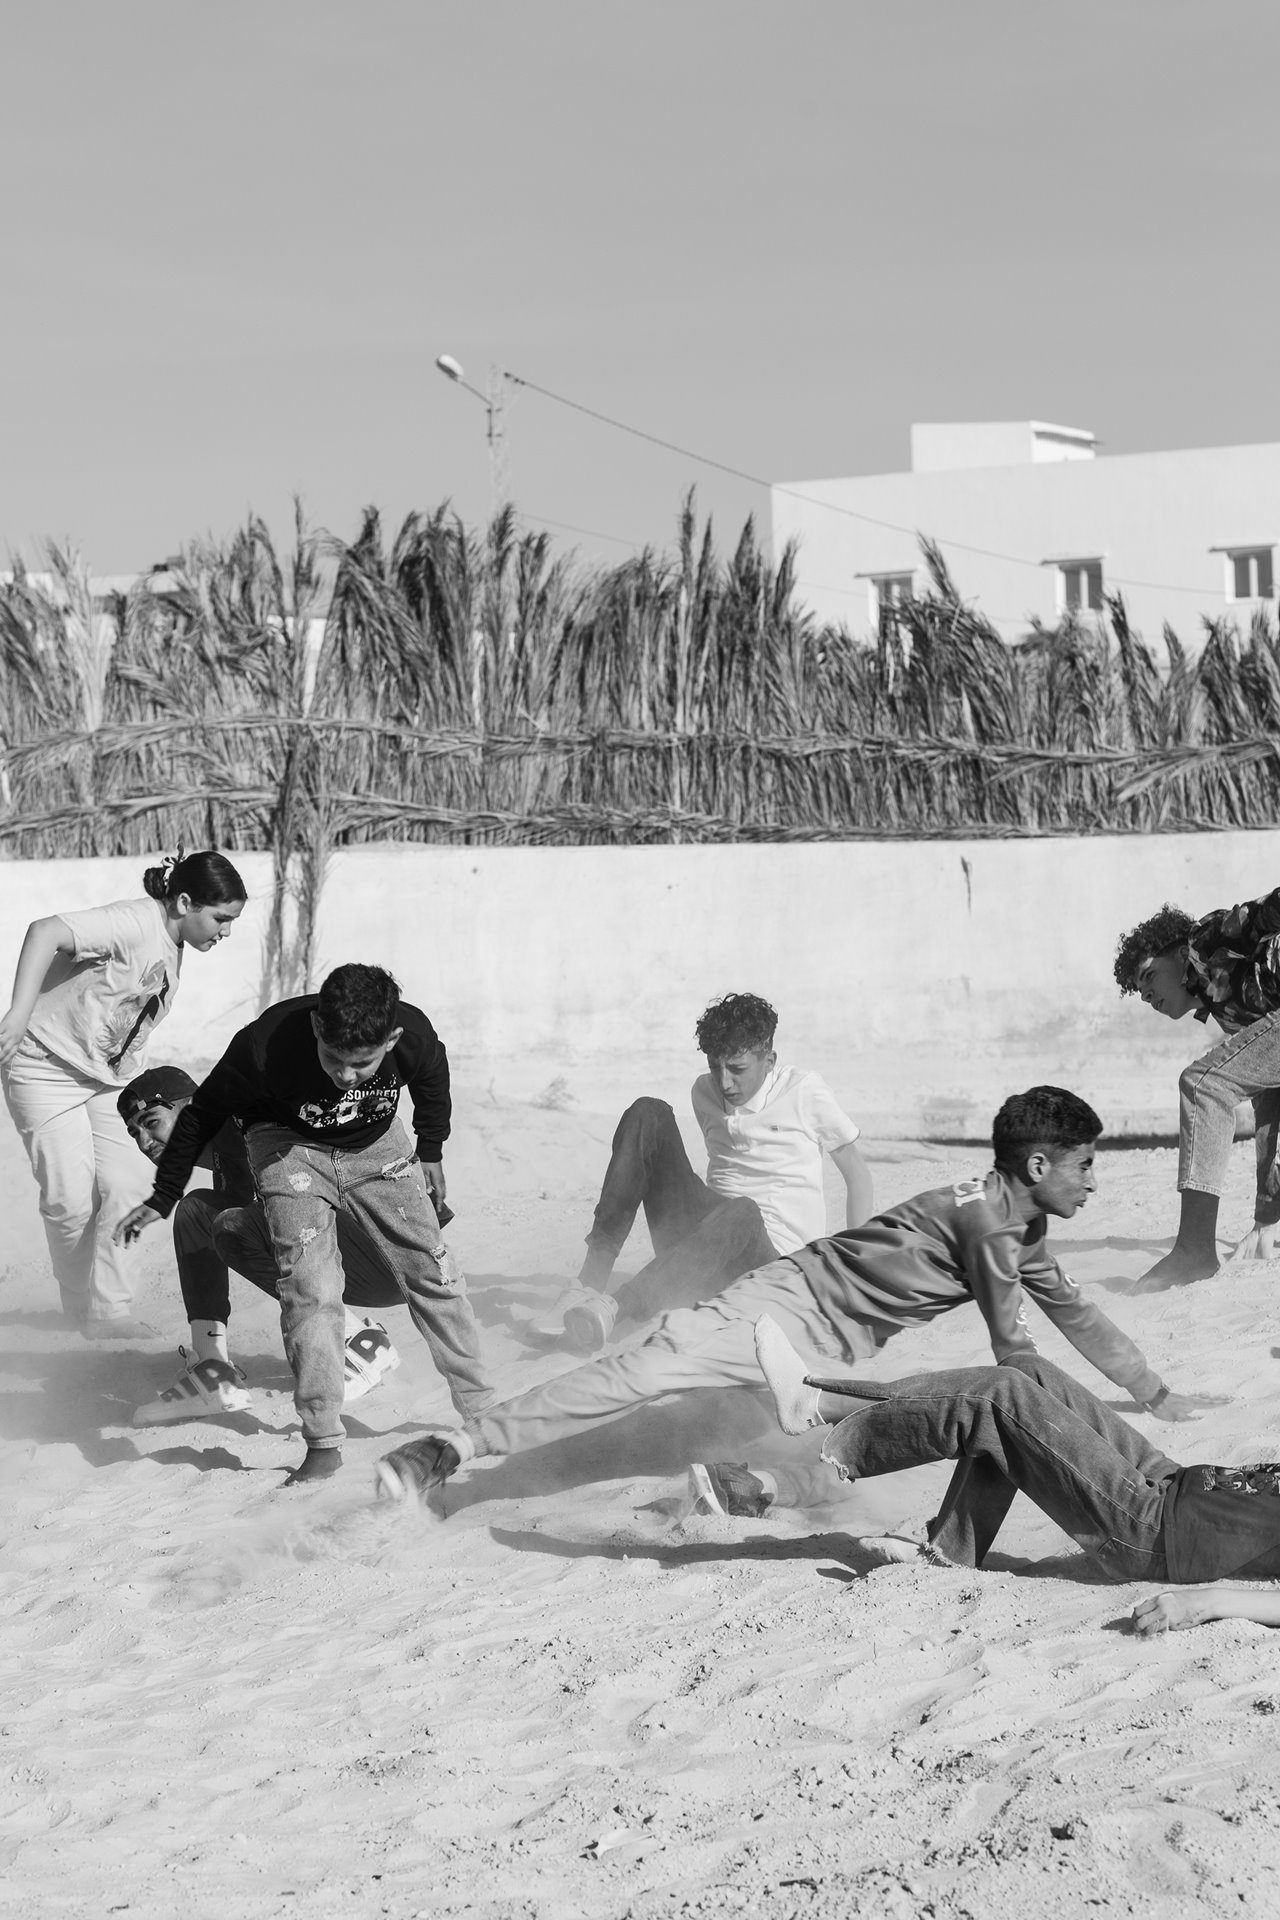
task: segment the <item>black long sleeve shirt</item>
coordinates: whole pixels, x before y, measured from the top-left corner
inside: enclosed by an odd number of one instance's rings
[[[321,1067],[311,1018],[319,996],[307,995],[276,1004],[239,1032],[181,1114],[159,1164],[148,1206],[165,1218],[181,1196],[203,1150],[230,1119],[238,1120],[246,1130],[259,1123],[275,1124],[318,1146],[358,1150],[377,1143],[394,1121],[402,1088],[410,1089],[418,1157],[428,1163],[439,1162],[450,1128],[451,1102],[446,1050],[424,1013],[403,1002],[396,1017],[404,1033],[371,1079],[354,1089],[339,1089]]]

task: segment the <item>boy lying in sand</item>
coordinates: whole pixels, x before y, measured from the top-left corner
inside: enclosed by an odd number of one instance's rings
[[[1006,1356],[998,1366],[945,1371],[885,1383],[817,1377],[768,1315],[754,1329],[758,1358],[784,1433],[830,1425],[823,1456],[847,1479],[868,1478],[946,1459],[958,1462],[940,1508],[926,1529],[927,1544],[917,1550],[950,1565],[978,1568],[993,1545],[1017,1490],[1025,1493],[1114,1580],[1200,1582],[1226,1576],[1260,1579],[1280,1576],[1280,1463],[1248,1467],[1182,1466],[1155,1447],[1085,1388],[1047,1360],[1025,1352]],[[1143,1632],[1210,1617],[1205,1601],[1168,1595],[1145,1605],[1135,1621]],[[1280,1625],[1280,1596],[1257,1595],[1265,1610],[1248,1615]],[[1246,1612],[1239,1587],[1225,1597],[1225,1612]]]
[[[445,1050],[422,1011],[401,1000],[396,980],[380,967],[350,963],[331,972],[318,993],[279,1002],[239,1032],[179,1117],[157,1166],[152,1198],[123,1219],[116,1235],[127,1242],[176,1207],[201,1152],[232,1118],[244,1123],[246,1151],[264,1209],[278,1268],[282,1332],[308,1452],[286,1485],[328,1477],[340,1467],[344,1389],[344,1276],[336,1229],[338,1216],[347,1214],[374,1242],[462,1415],[481,1413],[493,1399],[482,1365],[478,1333],[463,1279],[441,1237],[433,1200],[444,1198],[442,1151],[451,1118]],[[396,1116],[401,1090],[412,1092],[416,1154]]]
[[[975,1299],[986,1321],[996,1357],[1035,1350],[1026,1320],[1024,1294],[1034,1298],[1062,1332],[1099,1370],[1163,1420],[1188,1420],[1214,1401],[1170,1392],[1132,1341],[1083,1295],[1045,1249],[1046,1215],[1070,1218],[1096,1188],[1092,1167],[1101,1121],[1085,1102],[1061,1088],[1038,1087],[1005,1102],[994,1122],[995,1169],[986,1176],[916,1196],[853,1230],[820,1240],[748,1274],[702,1305],[666,1314],[652,1336],[551,1380],[468,1421],[460,1431],[432,1433],[388,1455],[376,1469],[380,1494],[394,1500],[441,1482],[478,1454],[502,1454],[543,1444],[677,1390],[758,1384],[752,1329],[761,1314],[772,1314],[807,1350],[830,1358],[865,1359],[899,1331]]]
[[[695,1305],[742,1275],[821,1236],[826,1225],[822,1154],[829,1152],[846,1185],[846,1226],[859,1226],[872,1212],[872,1181],[857,1147],[859,1131],[818,1074],[778,1064],[773,1045],[778,1016],[770,1003],[753,994],[732,994],[708,1006],[697,1022],[694,1037],[708,1068],[692,1085],[692,1107],[707,1146],[708,1166],[705,1182],[693,1172],[671,1106],[652,1097],[638,1099],[620,1117],[578,1280],[556,1299],[538,1330],[564,1333],[571,1348],[586,1355],[602,1351],[619,1319],[648,1320],[672,1307]],[[612,1286],[612,1270],[642,1205],[656,1257],[632,1278]]]
[[[1228,1037],[1189,1065],[1180,1076],[1180,1129],[1178,1185],[1181,1196],[1180,1222],[1174,1247],[1144,1275],[1137,1291],[1155,1291],[1209,1277],[1219,1269],[1216,1234],[1219,1201],[1233,1138],[1236,1105],[1249,1097],[1255,1110],[1257,1178],[1254,1227],[1234,1250],[1233,1258],[1273,1258],[1280,1209],[1280,892],[1279,888],[1263,898],[1213,912],[1198,921],[1182,909],[1168,904],[1121,938],[1113,970],[1122,994],[1137,993],[1153,1010],[1176,1022],[1192,1011],[1197,1021],[1215,1020]]]
[[[229,1355],[230,1270],[279,1300],[279,1273],[266,1216],[256,1189],[239,1122],[229,1118],[201,1153],[196,1164],[213,1172],[213,1187],[186,1193],[173,1211],[173,1240],[180,1287],[190,1327],[191,1349],[179,1348],[185,1367],[175,1384],[134,1411],[135,1426],[214,1417],[250,1408],[252,1399]],[[353,1309],[400,1307],[405,1299],[370,1236],[346,1213],[337,1214],[338,1251],[344,1276],[343,1299],[345,1325],[344,1408],[376,1387],[400,1362],[384,1326]],[[158,1166],[178,1120],[198,1089],[190,1075],[174,1065],[162,1065],[139,1074],[119,1095],[117,1106],[136,1147]],[[440,1202],[442,1225],[448,1209]]]

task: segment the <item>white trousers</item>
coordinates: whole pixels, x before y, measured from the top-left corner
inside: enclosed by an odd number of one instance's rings
[[[147,1197],[152,1185],[152,1169],[132,1141],[116,1106],[119,1090],[78,1075],[27,1036],[2,1076],[6,1103],[26,1149],[40,1192],[39,1206],[65,1314],[73,1321],[126,1316],[132,1300],[131,1254],[112,1243],[112,1230],[123,1216]]]

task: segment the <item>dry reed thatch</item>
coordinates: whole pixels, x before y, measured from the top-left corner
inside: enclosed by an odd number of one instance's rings
[[[308,976],[314,911],[330,849],[376,838],[480,844],[634,843],[1154,832],[1273,825],[1280,817],[1280,649],[1274,624],[1260,616],[1245,636],[1215,621],[1195,654],[1167,632],[1164,669],[1129,628],[1122,601],[1109,601],[1107,630],[1071,620],[1011,647],[957,595],[938,550],[924,542],[932,583],[867,645],[817,621],[796,603],[791,552],[771,566],[750,522],[726,561],[686,500],[672,553],[644,552],[614,568],[588,567],[552,553],[547,535],[522,531],[511,508],[478,533],[447,511],[410,516],[388,546],[372,509],[350,545],[309,531],[299,513],[293,550],[283,559],[256,519],[225,545],[193,544],[163,595],[142,581],[124,599],[95,608],[79,558],[50,548],[51,591],[18,569],[0,596],[0,847],[17,856],[127,853],[176,842],[272,850],[279,882],[270,967],[281,980]]]

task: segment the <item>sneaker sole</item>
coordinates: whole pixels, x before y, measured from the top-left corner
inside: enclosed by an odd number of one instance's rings
[[[214,1419],[230,1414],[251,1410],[252,1402],[247,1394],[241,1404],[208,1406],[196,1404],[149,1403],[134,1412],[132,1424],[137,1427],[179,1423],[204,1419]]]
[[[591,1356],[603,1351],[608,1342],[607,1336],[598,1319],[587,1309],[570,1307],[564,1314],[562,1322],[562,1332],[567,1345],[575,1352],[584,1356]]]
[[[381,1501],[396,1504],[406,1504],[417,1498],[417,1489],[409,1486],[385,1458],[375,1464],[374,1473],[376,1497]]]
[[[732,1517],[716,1492],[714,1482],[705,1465],[701,1463],[695,1463],[689,1467],[688,1480],[688,1488],[696,1503],[702,1501],[713,1513],[725,1518]]]

